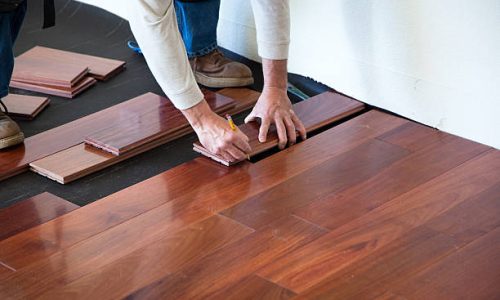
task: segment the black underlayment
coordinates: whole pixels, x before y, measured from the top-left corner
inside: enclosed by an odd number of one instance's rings
[[[41,7],[42,1],[28,1],[28,12],[21,32],[15,47],[15,54],[18,55],[37,45],[123,60],[127,62],[125,71],[106,82],[100,82],[74,99],[68,99],[50,96],[51,104],[32,121],[18,121],[26,136],[31,136],[109,107],[147,92],[151,92],[163,95],[162,91],[151,74],[142,56],[134,53],[127,47],[126,42],[133,39],[128,22],[103,10],[73,1],[65,0],[56,0],[56,27],[41,30],[43,20]],[[0,182],[0,207],[5,207],[31,196],[47,191],[81,206],[151,177],[198,156],[192,149],[192,144],[197,138],[192,134],[85,177],[67,185],[62,185],[31,172],[26,172],[4,181]],[[311,96],[327,90],[329,88],[302,76],[289,75],[290,81]],[[263,83],[261,65],[230,52],[224,51],[231,58],[247,64],[254,72],[255,84],[250,88],[261,91]],[[239,125],[248,112],[244,112],[233,118]],[[12,93],[27,94],[37,94],[12,88]],[[292,101],[298,101],[291,95]]]

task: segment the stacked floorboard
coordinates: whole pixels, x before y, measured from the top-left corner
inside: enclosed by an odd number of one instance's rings
[[[125,62],[121,61],[76,53],[55,49],[37,46],[16,57],[10,86],[14,87],[68,98],[72,98],[95,84],[96,80],[106,80],[115,75],[124,69]]]
[[[0,240],[0,295],[7,299],[291,299],[496,299],[500,293],[500,201],[500,151],[375,110],[371,110],[256,163],[243,162],[230,168],[200,157],[88,205]]]
[[[49,105],[50,101],[47,97],[43,97],[24,95],[10,94],[0,100],[4,103],[8,110],[9,116],[17,118],[32,120],[46,107]]]

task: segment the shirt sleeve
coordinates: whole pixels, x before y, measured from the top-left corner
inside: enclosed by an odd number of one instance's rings
[[[288,54],[290,41],[290,19],[289,0],[252,0],[252,8],[254,15],[256,25],[257,33],[258,50],[259,54],[262,58],[280,60],[288,58]]]

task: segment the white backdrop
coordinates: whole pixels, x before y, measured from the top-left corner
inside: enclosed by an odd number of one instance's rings
[[[327,0],[291,0],[292,27],[289,71],[312,77],[340,91],[372,105],[378,106],[444,131],[500,148],[500,0],[494,0]],[[249,0],[222,0],[221,15],[218,33],[219,45],[258,61],[255,38],[255,28]]]

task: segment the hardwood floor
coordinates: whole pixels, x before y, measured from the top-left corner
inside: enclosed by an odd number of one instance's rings
[[[388,299],[494,299],[500,295],[500,163],[500,151],[419,125],[375,110],[371,110],[300,143],[255,163],[243,162],[230,168],[201,157],[66,214],[18,233],[0,241],[0,297],[8,299],[36,298],[45,299]]]
[[[9,94],[1,100],[7,107],[10,117],[26,119],[30,120],[36,117],[51,101],[46,97],[33,96],[16,94]]]

